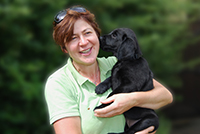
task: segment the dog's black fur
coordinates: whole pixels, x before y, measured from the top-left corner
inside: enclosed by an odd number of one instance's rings
[[[153,83],[153,74],[149,68],[147,61],[140,56],[142,56],[135,33],[131,29],[125,28],[118,28],[111,32],[110,34],[102,36],[100,39],[100,45],[101,49],[105,51],[112,52],[114,56],[116,56],[118,60],[112,69],[112,75],[103,82],[98,85],[95,90],[96,94],[101,94],[108,90],[111,87],[113,91],[109,95],[108,97],[118,93],[126,93],[133,92],[146,91],[150,90],[154,88]],[[145,108],[138,107],[134,107],[124,113],[126,119],[126,123],[125,132],[120,134],[134,134],[134,133],[145,129],[153,125],[156,128],[152,132],[158,128],[159,124],[159,120],[154,110]],[[103,104],[95,108],[96,109],[102,108],[108,105]],[[108,134],[114,134],[113,132]]]

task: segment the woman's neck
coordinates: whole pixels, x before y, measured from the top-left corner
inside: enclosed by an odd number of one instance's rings
[[[97,85],[101,82],[100,77],[100,71],[97,60],[94,64],[90,65],[81,65],[77,64],[74,62],[72,62],[72,63],[75,68],[79,73],[80,74],[85,77],[89,79],[91,81],[96,85]]]

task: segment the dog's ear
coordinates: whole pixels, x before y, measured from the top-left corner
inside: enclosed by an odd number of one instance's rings
[[[141,57],[142,55],[142,53],[140,49],[138,44],[137,39],[134,39],[134,40],[130,38],[129,38],[125,35],[123,35],[123,39],[124,39],[121,45],[118,49],[116,56],[118,59],[118,60],[126,58],[137,59]]]
[[[136,36],[134,36],[134,39],[136,43],[136,47],[137,47],[135,51],[135,59],[137,59],[141,57],[142,55],[142,53],[139,46]]]
[[[133,30],[128,28],[124,28],[125,33],[126,31],[127,37],[128,38],[129,38],[133,40],[135,42],[136,46],[134,53],[135,51],[134,55],[134,58],[137,59],[141,57],[142,56],[142,52],[141,51],[137,40],[136,35]]]
[[[124,40],[118,49],[116,55],[115,55],[118,59],[119,60],[127,58],[130,58],[133,59],[131,58],[135,59],[134,54],[135,56],[135,48],[133,44],[134,43],[132,39],[128,38],[126,37],[128,36],[124,36]]]
[[[122,37],[122,42],[123,42],[127,39],[127,35],[125,33]]]

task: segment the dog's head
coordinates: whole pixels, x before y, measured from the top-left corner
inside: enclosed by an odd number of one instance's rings
[[[105,51],[112,52],[114,56],[116,56],[118,59],[119,60],[127,58],[136,59],[140,58],[142,54],[142,53],[140,50],[137,39],[135,34],[131,29],[125,28],[119,28],[112,31],[112,32],[107,35],[100,37],[100,45],[101,49]]]

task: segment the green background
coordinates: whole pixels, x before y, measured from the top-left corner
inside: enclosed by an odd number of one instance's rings
[[[50,134],[54,132],[48,122],[48,116],[46,104],[44,98],[44,87],[47,77],[54,71],[66,63],[67,56],[63,54],[59,47],[55,43],[52,38],[52,26],[54,15],[59,11],[73,5],[82,5],[96,15],[96,19],[99,25],[102,30],[102,34],[106,34],[119,27],[127,27],[133,29],[137,36],[144,57],[147,59],[156,79],[166,86],[174,94],[174,101],[172,107],[176,104],[183,104],[183,102],[189,102],[188,98],[194,99],[192,103],[196,102],[197,98],[193,97],[193,93],[199,93],[199,88],[195,85],[200,77],[199,67],[200,63],[199,47],[200,41],[200,3],[196,0],[147,0],[145,1],[139,0],[51,0],[1,0],[0,5],[0,99],[0,128],[2,134]],[[170,106],[157,111],[160,117],[161,125],[157,133],[160,134],[170,134],[174,129],[181,128],[181,124],[174,128],[175,117],[185,110],[177,109],[175,112]],[[192,118],[192,111],[178,118],[180,120],[187,116]],[[107,56],[112,54],[101,51],[99,56]],[[200,108],[194,104],[195,112],[199,112]],[[195,77],[186,77],[190,74],[195,74]],[[186,84],[190,79],[191,83]],[[184,92],[186,87],[188,92]],[[191,96],[186,96],[191,93]]]

